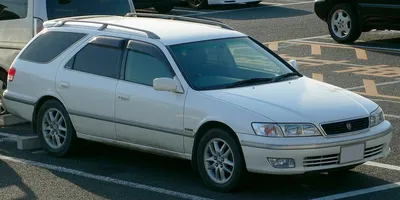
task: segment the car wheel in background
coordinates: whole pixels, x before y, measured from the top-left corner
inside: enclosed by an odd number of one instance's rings
[[[61,103],[55,100],[49,100],[43,104],[40,108],[38,112],[36,123],[37,131],[39,138],[43,148],[51,155],[61,157],[73,152],[77,143],[77,139],[76,134],[68,114],[66,110]]]
[[[207,0],[189,0],[187,1],[189,6],[192,8],[198,9],[203,8],[207,6]]]
[[[356,11],[348,4],[339,4],[334,7],[330,12],[327,20],[329,32],[333,39],[339,43],[350,43],[356,41],[360,37],[361,33],[361,29],[360,29],[358,17]]]
[[[244,160],[241,151],[240,145],[227,131],[220,129],[210,129],[201,139],[198,147],[197,156],[198,170],[204,182],[210,189],[222,192],[229,192],[236,189],[244,176],[245,170]]]
[[[170,4],[172,5],[163,5],[155,6],[154,9],[159,13],[164,14],[170,12],[174,7],[174,5]]]
[[[259,5],[257,4],[261,3],[261,1],[257,1],[253,2],[248,2],[245,4],[253,6],[255,5]]]

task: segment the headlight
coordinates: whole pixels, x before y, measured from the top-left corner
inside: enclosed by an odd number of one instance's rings
[[[320,136],[321,134],[317,128],[313,125],[311,124],[277,124],[257,123],[253,123],[252,125],[254,130],[256,134],[260,136],[273,137],[297,137],[316,136]]]
[[[385,119],[383,110],[380,107],[374,111],[370,114],[370,127],[376,126],[377,125],[383,122]]]

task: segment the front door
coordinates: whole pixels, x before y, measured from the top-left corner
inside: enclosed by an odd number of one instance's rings
[[[118,139],[122,141],[151,148],[154,150],[171,151],[177,153],[183,153],[183,115],[185,95],[166,91],[157,91],[152,87],[154,79],[163,77],[174,78],[174,73],[170,65],[163,52],[155,45],[148,43],[136,41],[129,41],[126,63],[123,78],[117,83],[116,98],[116,129]]]

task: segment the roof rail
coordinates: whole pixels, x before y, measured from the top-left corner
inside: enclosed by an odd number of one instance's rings
[[[190,17],[186,17],[173,15],[157,14],[147,13],[128,13],[124,16],[127,17],[149,17],[160,18],[164,19],[177,20],[191,22],[206,24],[210,25],[219,26],[222,28],[230,30],[234,30],[233,28],[221,22],[216,21],[207,19],[202,19]]]
[[[64,20],[56,21],[56,23],[52,26],[55,27],[60,27],[64,25],[65,23],[69,22],[86,23],[95,24],[99,24],[103,25],[97,30],[101,31],[105,29],[109,26],[113,26],[121,28],[125,28],[128,29],[145,33],[149,38],[154,39],[160,39],[160,37],[156,34],[153,32],[141,29],[130,27],[112,23],[98,22],[93,21],[77,20],[68,19]]]

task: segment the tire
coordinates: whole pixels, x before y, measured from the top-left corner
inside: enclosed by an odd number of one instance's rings
[[[206,186],[212,190],[220,192],[230,192],[238,188],[239,185],[246,173],[244,160],[240,146],[236,140],[226,131],[221,129],[211,129],[202,137],[199,143],[197,154],[197,160],[198,170],[201,177]],[[231,153],[224,159],[222,154],[220,157],[216,156],[211,156],[212,149],[208,148],[210,144],[214,144],[215,140],[223,152],[220,153],[227,153],[229,149]],[[222,181],[222,175],[216,175],[214,170],[206,171],[206,165],[210,166],[213,165],[214,167],[217,162],[220,168],[223,172],[225,176],[226,180]],[[205,157],[210,157],[212,160],[205,162]],[[223,167],[229,170],[228,171],[222,170]],[[219,169],[216,173],[220,174]],[[231,173],[228,172],[230,169]]]
[[[348,4],[339,4],[334,7],[330,12],[327,20],[328,24],[328,28],[331,36],[336,42],[341,43],[351,43],[355,41],[360,37],[362,32],[361,30],[357,12]],[[340,16],[343,16],[341,20]],[[340,31],[341,28],[344,31]],[[346,32],[346,34],[342,33]]]
[[[209,0],[199,0],[199,2],[198,2],[195,0],[189,0],[187,1],[189,6],[190,7],[195,9],[199,9],[204,8],[207,6],[208,2],[207,1]]]
[[[251,2],[245,3],[248,5],[253,6],[257,5],[262,1],[254,1],[256,2]]]
[[[6,90],[7,86],[7,77],[8,75],[7,70],[6,72],[3,68],[1,69],[0,70],[0,79],[3,84],[1,84],[1,96],[2,96],[4,91]],[[5,107],[1,99],[0,100],[0,115],[4,115],[8,113],[8,112]]]
[[[74,129],[68,114],[66,110],[61,103],[55,100],[49,100],[44,103],[40,108],[37,115],[36,126],[37,132],[43,149],[47,151],[50,155],[58,157],[63,157],[73,153],[76,148],[78,140]],[[58,130],[57,136],[61,145],[55,149],[55,146],[52,146],[48,143],[51,143],[52,137],[46,139],[45,134],[49,134],[50,130],[45,130],[45,127],[48,123],[45,117],[46,114],[50,118],[47,113],[52,112],[52,116],[58,119],[60,119],[56,113],[60,113],[64,120],[59,124],[54,124],[58,127],[51,126],[52,130]],[[54,136],[53,142],[57,142],[56,136]],[[61,137],[62,134],[65,138]],[[65,128],[66,132],[65,130],[61,128]]]
[[[161,5],[159,6],[155,6],[154,9],[159,13],[164,14],[170,12],[174,7],[174,5]]]

